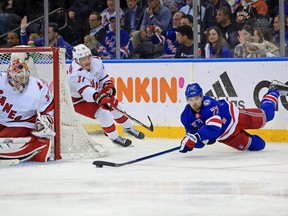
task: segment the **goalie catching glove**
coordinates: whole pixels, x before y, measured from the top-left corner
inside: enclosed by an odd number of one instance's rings
[[[55,135],[55,133],[53,129],[54,120],[52,116],[48,115],[42,115],[39,113],[37,113],[37,116],[35,129],[32,133],[34,136],[44,138],[53,139],[53,138]]]
[[[94,99],[95,97],[95,102],[103,109],[105,109],[111,111],[115,108],[113,107],[117,107],[118,103],[118,100],[113,96],[111,96],[107,94],[106,94],[102,89],[99,93],[95,94]]]

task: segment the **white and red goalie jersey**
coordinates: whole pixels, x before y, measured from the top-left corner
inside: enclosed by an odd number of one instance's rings
[[[35,123],[37,116],[37,112],[43,115],[48,114],[53,116],[53,98],[49,91],[47,86],[39,79],[30,76],[29,83],[26,88],[22,93],[15,91],[11,85],[8,82],[7,73],[0,73],[0,111],[0,124],[9,127],[24,127],[28,128],[35,129]]]
[[[91,67],[90,71],[88,71],[75,62],[75,60],[73,61],[68,70],[68,74],[70,90],[73,102],[74,105],[82,101],[91,102],[95,102],[94,95],[96,92],[100,92],[104,83],[108,80],[109,80],[109,75],[107,74],[103,64],[101,58],[92,56],[91,61]]]

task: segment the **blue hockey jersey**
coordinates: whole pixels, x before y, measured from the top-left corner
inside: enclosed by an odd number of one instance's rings
[[[174,28],[166,30],[162,35],[153,34],[150,39],[153,44],[155,44],[159,45],[164,44],[164,49],[163,53],[168,55],[173,54],[175,54],[177,49],[179,45],[176,39],[176,29]]]
[[[116,36],[115,32],[111,31],[107,33],[102,42],[103,46],[100,47],[98,51],[100,57],[105,56],[109,56],[111,60],[116,58]],[[129,33],[121,29],[120,32],[120,58],[122,59],[124,59],[128,58],[133,51],[133,46]]]
[[[224,100],[216,100],[212,98],[207,96],[203,96],[202,106],[199,112],[194,112],[188,103],[181,115],[181,121],[185,128],[187,133],[191,133],[193,134],[198,133],[200,137],[201,141],[208,140],[218,139],[219,140],[223,140],[229,137],[235,130],[236,126],[238,122],[239,110],[233,103],[228,102]]]

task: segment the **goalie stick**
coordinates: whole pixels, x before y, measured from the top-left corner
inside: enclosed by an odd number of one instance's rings
[[[147,115],[148,118],[150,123],[150,127],[149,127],[138,120],[131,116],[125,112],[121,110],[116,107],[114,107],[112,108],[120,112],[127,117],[133,121],[139,124],[148,130],[152,132],[154,131],[154,127],[152,122],[149,116]]]
[[[178,146],[167,150],[150,155],[139,158],[129,161],[122,163],[116,163],[104,161],[94,161],[93,164],[94,165],[97,167],[109,166],[112,167],[120,167],[126,165],[132,164],[135,163],[152,158],[175,151],[180,149],[180,146]]]

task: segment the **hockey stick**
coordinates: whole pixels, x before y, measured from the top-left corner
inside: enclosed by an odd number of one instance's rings
[[[120,112],[127,117],[133,121],[139,124],[148,130],[152,132],[154,131],[154,127],[152,122],[149,116],[147,115],[148,118],[150,122],[150,127],[149,127],[138,120],[131,116],[125,112],[121,110],[116,107],[114,107],[112,108]]]
[[[131,164],[145,160],[155,157],[160,156],[164,154],[166,154],[180,149],[180,146],[176,147],[175,147],[171,149],[170,149],[160,152],[150,155],[139,158],[129,161],[122,163],[116,163],[104,161],[95,161],[94,160],[93,165],[96,165],[96,167],[100,167],[98,168],[105,166],[116,167],[120,167],[126,165]]]

